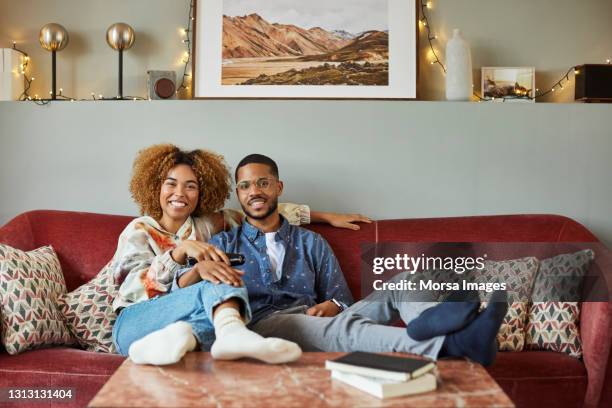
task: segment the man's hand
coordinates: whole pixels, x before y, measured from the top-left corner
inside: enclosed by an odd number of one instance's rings
[[[339,307],[334,303],[330,300],[316,305],[307,309],[306,314],[310,316],[327,317],[332,317],[336,315],[341,311]]]
[[[205,260],[197,263],[194,268],[202,280],[206,280],[216,284],[223,283],[237,287],[242,286],[243,285],[242,276],[244,272],[233,268],[222,262]]]
[[[311,211],[311,222],[324,222],[338,228],[343,228],[355,230],[359,230],[360,226],[355,223],[372,223],[371,219],[361,214],[345,214],[326,212],[319,212]]]

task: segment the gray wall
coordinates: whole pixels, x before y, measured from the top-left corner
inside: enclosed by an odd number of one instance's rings
[[[174,102],[64,102],[41,107],[28,103],[0,102],[0,224],[25,210],[45,208],[124,214],[137,214],[127,190],[132,160],[138,150],[153,143],[168,141],[187,148],[205,147],[224,154],[231,166],[247,153],[260,152],[277,158],[286,187],[286,200],[307,203],[318,210],[359,211],[378,219],[516,213],[555,213],[577,218],[608,244],[612,244],[612,105],[560,104],[491,104],[434,102],[282,101],[178,101]]]
[[[91,91],[109,96],[116,94],[116,53],[106,45],[104,34],[108,26],[120,20],[131,24],[137,32],[137,44],[125,56],[125,94],[146,95],[146,71],[152,69],[173,69],[180,73],[184,49],[179,29],[186,24],[189,0],[0,0],[0,47],[10,47],[13,39],[32,56],[32,73],[36,78],[32,91],[44,96],[50,89],[50,55],[38,45],[38,34],[40,27],[49,22],[62,23],[70,32],[71,43],[58,57],[58,82],[66,94],[80,98],[89,98]],[[453,28],[461,28],[472,47],[476,89],[480,88],[480,66],[536,66],[536,86],[540,88],[551,87],[570,66],[586,63],[601,63],[612,56],[612,23],[612,0],[433,0],[434,8],[430,11],[431,21],[439,38],[437,48],[443,57],[444,45]],[[439,68],[430,65],[426,38],[421,36],[420,82],[421,100],[444,100],[444,77]],[[563,91],[554,93],[547,101],[565,102],[573,100],[573,83]]]
[[[612,243],[612,111],[609,105],[551,104],[481,104],[424,102],[290,101],[188,101],[184,102],[62,103],[41,107],[32,104],[0,103],[0,224],[25,210],[45,208],[127,214],[137,214],[127,189],[132,161],[137,150],[156,142],[169,141],[188,148],[205,147],[225,154],[229,164],[235,164],[243,155],[257,150],[277,158],[287,184],[286,199],[326,210],[359,211],[376,218],[445,216],[514,213],[561,213],[583,222],[608,243]],[[49,55],[39,48],[37,37],[40,26],[52,20],[66,25],[71,35],[71,45],[59,55],[59,82],[67,94],[87,98],[92,91],[111,96],[115,90],[116,53],[106,45],[103,34],[109,25],[120,20],[130,23],[137,31],[137,44],[126,54],[126,94],[145,94],[145,72],[149,69],[179,69],[183,50],[179,28],[185,25],[188,0],[0,0],[0,47],[10,47],[13,39],[32,55],[32,74],[37,77],[33,91],[42,95],[49,90]],[[551,85],[570,65],[602,61],[612,56],[612,0],[435,0],[431,18],[442,45],[453,28],[461,28],[472,45],[476,83],[480,65],[537,67],[537,87]],[[445,81],[438,68],[429,65],[423,41],[421,51],[420,88],[422,99],[443,99]],[[556,102],[572,101],[573,86],[553,95]]]

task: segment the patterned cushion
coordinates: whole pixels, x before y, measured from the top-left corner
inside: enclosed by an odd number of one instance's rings
[[[526,302],[515,302],[510,304],[497,336],[497,339],[500,351],[522,351],[525,343],[525,326],[527,317],[528,305]]]
[[[541,261],[540,268],[534,286],[532,298],[533,302],[564,301],[576,301],[580,300],[584,277],[588,271],[591,263],[595,256],[594,251],[590,249],[586,249],[572,254],[564,254],[549,258]]]
[[[578,302],[562,301],[563,300],[579,300],[584,276],[587,272],[594,257],[594,252],[588,249],[571,254],[564,254],[551,258],[542,261],[534,289],[533,297],[534,301],[530,308],[526,330],[526,349],[533,350],[545,350],[563,352],[579,359],[582,355],[582,348],[579,330],[579,318],[580,308]]]
[[[58,300],[58,307],[63,315],[67,325],[79,344],[88,351],[114,353],[115,349],[112,340],[112,329],[116,316],[111,304],[118,291],[118,287],[114,282],[111,269],[106,265],[95,278],[70,293],[61,296]]]
[[[8,353],[14,355],[30,349],[53,345],[69,345],[75,343],[72,337],[55,305],[56,298],[62,294],[66,293],[66,286],[58,258],[53,248],[49,246],[26,252],[0,244],[0,297],[1,309],[2,343]]]
[[[520,259],[501,261],[485,261],[484,269],[474,272],[474,281],[479,282],[506,282],[509,298],[509,306],[497,336],[500,351],[513,351],[518,352],[523,350],[525,343],[525,332],[529,298],[531,294],[539,264],[538,260],[534,256]],[[481,308],[485,307],[492,293],[480,293],[482,303]]]
[[[528,302],[532,293],[537,272],[539,265],[539,261],[534,257],[521,258],[521,259],[498,261],[485,261],[485,267],[481,270],[474,270],[474,280],[477,282],[505,282],[508,293],[509,300],[513,302]],[[485,293],[481,292],[481,301],[488,301],[492,293]]]
[[[580,358],[582,355],[582,347],[579,332],[579,318],[580,308],[578,302],[538,302],[531,305],[526,330],[526,343],[525,348],[529,350],[544,350],[561,352],[566,353],[573,357]]]

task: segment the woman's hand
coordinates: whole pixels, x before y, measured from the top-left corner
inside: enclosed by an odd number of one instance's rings
[[[222,262],[206,260],[197,263],[194,269],[202,280],[206,280],[216,284],[223,283],[237,287],[242,286],[242,276],[244,272],[230,267]]]
[[[336,315],[341,311],[339,307],[332,301],[327,301],[318,304],[307,309],[306,314],[310,316],[325,317],[332,317]]]
[[[184,240],[176,248],[172,250],[171,255],[175,262],[185,265],[188,257],[196,259],[198,262],[207,260],[226,263],[229,267],[230,262],[226,254],[215,246],[204,242],[192,240]]]
[[[369,218],[361,214],[345,214],[325,212],[321,212],[311,211],[311,222],[322,222],[327,223],[335,227],[339,228],[343,228],[355,230],[359,230],[360,226],[355,223],[370,223],[373,221]]]

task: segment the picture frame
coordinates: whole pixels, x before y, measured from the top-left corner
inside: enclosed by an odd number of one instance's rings
[[[536,91],[535,82],[535,67],[482,67],[481,72],[481,91],[483,100],[494,100],[508,102],[535,102]]]
[[[419,0],[338,0],[334,2],[317,0],[195,0],[192,63],[192,98],[197,99],[356,99],[413,100],[418,98],[418,26]],[[338,16],[339,10],[347,10],[345,14]]]

